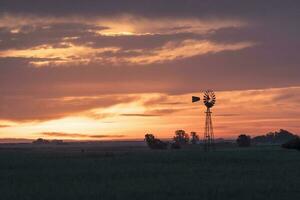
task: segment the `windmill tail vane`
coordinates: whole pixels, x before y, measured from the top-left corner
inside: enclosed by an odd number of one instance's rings
[[[194,96],[192,96],[192,103],[193,103],[197,102],[201,100],[200,97]]]

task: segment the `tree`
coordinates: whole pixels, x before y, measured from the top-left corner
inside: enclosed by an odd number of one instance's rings
[[[196,132],[192,132],[190,133],[191,137],[191,143],[193,144],[197,144],[199,141],[199,137]]]
[[[149,148],[154,149],[166,149],[168,145],[168,143],[167,143],[155,138],[156,137],[152,134],[146,134],[145,136],[145,140]]]
[[[153,134],[146,134],[145,136],[145,140],[148,145],[150,145],[154,143],[155,138]]]
[[[243,134],[239,136],[238,137],[236,141],[239,147],[249,147],[251,144],[251,137],[247,135]]]
[[[183,130],[177,130],[176,132],[175,130],[175,135],[173,139],[174,141],[175,142],[176,142],[182,145],[187,144],[189,141],[189,135]]]

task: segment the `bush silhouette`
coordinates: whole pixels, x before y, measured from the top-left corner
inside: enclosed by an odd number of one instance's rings
[[[243,134],[239,136],[238,137],[236,141],[239,147],[249,147],[251,144],[251,137],[247,135]]]
[[[288,142],[298,137],[298,136],[286,130],[280,129],[279,131],[267,133],[266,135],[257,136],[252,139],[252,142],[257,143],[264,143],[279,144],[283,144]]]
[[[150,149],[166,149],[168,145],[168,143],[167,143],[155,138],[156,137],[152,134],[146,134],[145,136],[145,140],[147,144]]]
[[[183,130],[177,130],[176,132],[175,130],[175,135],[173,139],[175,143],[177,143],[181,145],[187,144],[189,141],[189,135]]]
[[[181,145],[177,142],[173,142],[171,145],[171,149],[181,149]]]
[[[300,151],[300,138],[298,137],[296,138],[291,140],[281,145],[283,147],[281,148],[292,149],[296,149]]]
[[[192,132],[190,133],[191,137],[191,140],[190,140],[192,144],[197,144],[199,141],[199,137],[196,132]]]
[[[35,144],[50,144],[50,141],[42,138],[39,138],[37,139],[31,143]]]

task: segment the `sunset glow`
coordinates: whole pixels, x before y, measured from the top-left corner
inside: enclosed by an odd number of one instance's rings
[[[21,138],[25,136],[32,139],[38,137],[74,139],[85,139],[89,140],[96,139],[134,139],[141,138],[144,133],[151,132],[157,133],[164,138],[168,138],[172,136],[174,131],[178,129],[184,129],[188,131],[192,131],[203,132],[204,124],[204,113],[205,109],[202,104],[191,104],[190,97],[195,93],[180,95],[173,95],[169,96],[161,93],[133,94],[131,99],[125,102],[117,102],[113,105],[103,108],[97,108],[97,105],[72,113],[57,113],[58,119],[40,120],[34,116],[28,121],[18,121],[13,123],[9,120],[1,120],[1,133],[3,137],[12,137]],[[290,104],[281,110],[277,108],[285,106],[285,100],[280,98],[291,93],[295,95],[300,95],[300,88],[283,88],[276,89],[240,91],[218,92],[218,104],[214,110],[215,124],[215,132],[219,137],[232,138],[241,131],[249,133],[259,134],[268,131],[270,126],[276,129],[287,126],[294,131],[298,131],[300,119],[298,118],[299,112],[292,108],[299,105],[299,98],[290,98]],[[87,100],[86,97],[77,99],[78,101],[75,106],[79,106]],[[75,99],[64,97],[61,101],[67,104]],[[121,94],[117,96],[126,96],[126,95]],[[256,115],[261,112],[260,116]]]
[[[242,133],[256,135],[283,128],[300,134],[300,107],[299,30],[293,22],[271,12],[258,14],[254,16],[243,6],[235,12],[233,7],[229,7],[227,12],[220,12],[218,7],[210,10],[198,5],[197,1],[192,1],[194,6],[188,5],[188,12],[184,9],[159,7],[154,11],[144,6],[142,2],[130,8],[125,6],[108,12],[101,5],[95,2],[97,9],[75,7],[74,11],[67,9],[62,12],[52,7],[35,8],[18,11],[12,8],[1,8],[0,23],[0,138],[23,138],[32,139],[41,138],[77,140],[109,140],[142,139],[146,133],[152,133],[162,138],[171,138],[175,130],[184,128],[187,132],[196,131],[202,136],[204,125],[204,103],[191,104],[191,95],[197,95],[201,97],[203,90],[212,89],[216,91],[217,103],[213,111],[216,138],[233,138]],[[280,18],[284,27],[275,23]]]

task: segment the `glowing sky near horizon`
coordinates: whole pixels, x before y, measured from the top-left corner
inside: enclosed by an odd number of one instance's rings
[[[205,108],[202,103],[191,104],[191,95],[201,95],[202,90],[213,89],[217,92],[217,104],[213,110],[216,137],[234,138],[241,133],[256,135],[283,128],[300,134],[300,78],[299,35],[300,29],[297,23],[299,1],[274,1],[271,7],[268,3],[257,0],[241,2],[237,0],[217,3],[207,0],[193,0],[185,2],[178,0],[161,0],[149,4],[149,0],[107,0],[86,2],[82,0],[42,1],[30,0],[25,2],[18,0],[5,0],[0,2],[0,138],[50,138],[95,140],[118,139],[142,139],[145,133],[152,133],[162,138],[170,138],[178,128],[188,132],[197,131],[201,137],[204,127],[204,114]]]

